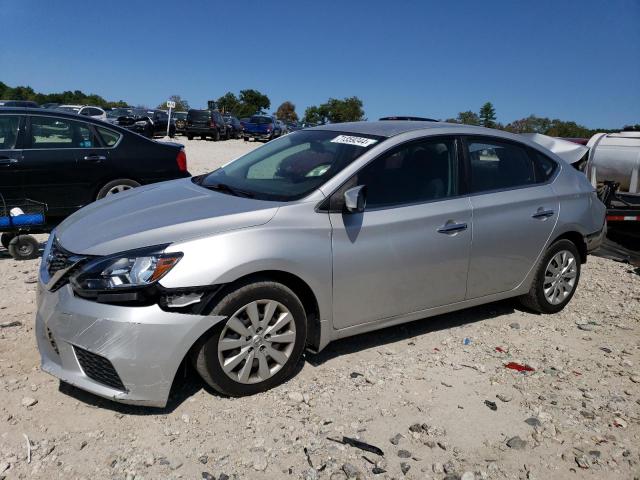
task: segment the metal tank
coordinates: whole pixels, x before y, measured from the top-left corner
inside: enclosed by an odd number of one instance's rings
[[[620,184],[618,191],[633,194],[640,194],[640,132],[630,131],[617,133],[599,133],[593,136],[586,145],[589,149],[586,172],[591,183],[595,186],[606,181],[612,181]]]

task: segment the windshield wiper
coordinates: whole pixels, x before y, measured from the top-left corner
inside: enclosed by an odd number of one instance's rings
[[[255,196],[253,193],[232,187],[226,184],[222,183],[219,183],[211,185],[203,185],[207,188],[214,190],[225,192],[236,196],[240,196],[249,198],[253,198]]]

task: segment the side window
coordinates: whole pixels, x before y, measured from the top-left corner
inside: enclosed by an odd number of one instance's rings
[[[536,172],[536,179],[537,183],[543,183],[553,176],[555,172],[557,167],[557,163],[545,155],[541,153],[536,150],[530,149],[533,156]]]
[[[458,194],[458,166],[454,139],[432,139],[415,142],[402,146],[368,164],[357,175],[357,184],[367,186],[367,208],[377,208],[430,201],[454,196]]]
[[[117,143],[121,136],[121,134],[117,132],[101,127],[96,127],[99,134],[103,141],[105,145],[109,147],[113,147]]]
[[[99,116],[103,113],[101,111],[95,108],[89,108],[87,109],[89,113],[87,114],[90,116]]]
[[[97,145],[90,129],[86,123],[51,117],[31,116],[31,148],[91,148]]]
[[[471,173],[471,191],[475,193],[487,191],[512,188],[529,185],[535,183],[535,176],[533,164],[525,148],[512,143],[499,141],[489,138],[469,138],[467,142],[470,159]]]
[[[11,149],[15,148],[18,136],[18,132],[20,117],[16,115],[4,115],[0,117],[0,150],[5,149]]]

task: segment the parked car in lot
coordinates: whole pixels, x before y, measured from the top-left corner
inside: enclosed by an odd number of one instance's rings
[[[186,134],[186,128],[187,112],[172,112],[172,118],[174,118],[175,128],[176,134]]]
[[[604,207],[584,175],[541,146],[506,132],[446,123],[393,121],[334,124],[295,132],[269,143],[209,174],[136,189],[87,207],[61,224],[46,246],[40,273],[36,334],[44,370],[92,393],[123,402],[164,407],[176,372],[183,361],[191,362],[207,384],[226,395],[243,396],[270,389],[292,375],[304,349],[319,351],[335,339],[511,297],[540,313],[561,311],[574,295],[587,254],[601,243],[604,232]]]
[[[265,115],[255,115],[250,118],[248,122],[244,123],[243,130],[243,138],[245,141],[254,140],[268,141],[278,137],[283,134],[282,128],[278,122],[274,117]]]
[[[187,114],[186,136],[190,140],[196,136],[200,136],[204,140],[209,137],[216,141],[227,137],[227,129],[225,121],[219,111],[215,110],[202,110],[190,109]]]
[[[81,105],[59,105],[54,109],[62,111],[90,117],[102,120],[107,120],[107,114],[102,108],[93,106]]]
[[[167,113],[161,110],[152,110],[133,108],[131,109],[126,109],[126,112],[115,120],[114,124],[135,132],[140,134],[149,138],[166,136],[167,132],[167,126],[169,119]],[[169,128],[169,136],[174,138],[176,130],[175,124],[171,124]]]
[[[31,101],[19,100],[0,100],[0,107],[22,107],[35,108],[39,108],[39,105],[35,102]]]
[[[223,117],[226,124],[227,130],[227,139],[231,138],[238,139],[242,136],[243,127],[241,123],[235,116],[229,115],[224,115]]]
[[[0,176],[0,194],[7,199],[27,198],[47,205],[46,218],[49,226],[53,226],[82,207],[98,199],[142,185],[189,176],[186,165],[186,156],[181,145],[155,142],[145,139],[126,130],[88,117],[84,118],[56,110],[9,108],[0,108]]]

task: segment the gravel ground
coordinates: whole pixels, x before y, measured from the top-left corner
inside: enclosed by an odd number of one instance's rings
[[[63,384],[40,371],[34,336],[35,285],[38,261],[16,262],[0,249],[0,478],[131,479],[341,479],[354,478],[461,479],[640,478],[640,275],[631,266],[590,256],[573,302],[559,315],[539,316],[520,310],[514,301],[499,302],[335,342],[319,355],[307,355],[294,379],[266,393],[242,399],[226,399],[206,390],[193,373],[176,383],[170,404],[165,410],[129,407],[104,400]],[[206,172],[257,145],[236,141],[216,143],[184,139],[191,171],[195,174]],[[333,441],[344,437],[362,440],[383,450],[375,453]],[[512,361],[534,370],[521,373],[504,367]]]

